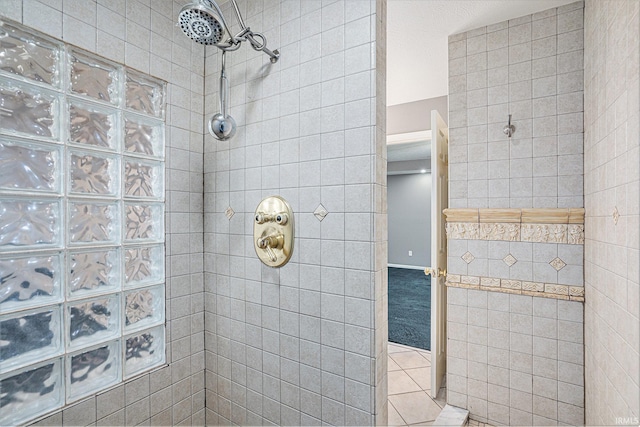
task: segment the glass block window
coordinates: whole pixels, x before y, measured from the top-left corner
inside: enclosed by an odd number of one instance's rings
[[[0,21],[0,425],[22,424],[165,363],[164,173],[165,83],[9,21]]]

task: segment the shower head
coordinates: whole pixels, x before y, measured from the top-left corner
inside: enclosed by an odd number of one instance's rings
[[[183,32],[190,38],[198,43],[206,45],[214,45],[220,47],[226,46],[226,35],[229,31],[221,11],[215,2],[208,0],[195,0],[184,6],[179,13],[179,24]]]

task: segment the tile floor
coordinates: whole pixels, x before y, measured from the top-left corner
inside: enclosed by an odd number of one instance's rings
[[[393,343],[388,343],[388,350],[389,357],[388,364],[388,393],[389,407],[388,426],[431,426],[445,404],[445,389],[442,387],[436,400],[430,397],[431,379],[431,374],[430,352],[424,350]]]
[[[495,427],[490,424],[487,424],[476,420],[470,419],[469,419],[466,425],[466,426],[471,427]]]

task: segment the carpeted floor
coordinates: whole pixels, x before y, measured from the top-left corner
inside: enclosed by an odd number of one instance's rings
[[[430,350],[430,326],[431,320],[430,315],[431,291],[430,276],[426,276],[422,270],[417,270],[388,267],[388,306],[389,342],[402,344],[423,349]]]

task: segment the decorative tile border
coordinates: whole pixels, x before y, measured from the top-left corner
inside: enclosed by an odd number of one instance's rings
[[[540,208],[532,209],[520,209],[460,208],[454,209],[446,209],[442,211],[446,218],[447,222],[482,223],[529,223],[552,224],[584,224],[584,216],[585,212],[584,208],[567,208],[545,209]]]
[[[547,243],[584,244],[584,208],[571,208],[569,209],[447,209],[443,211],[447,222],[446,227],[447,239],[477,240],[515,241]]]
[[[584,287],[580,286],[573,286],[535,282],[495,278],[452,274],[448,274],[446,278],[446,286],[471,289],[476,289],[497,292],[517,294],[574,301],[584,302]]]

